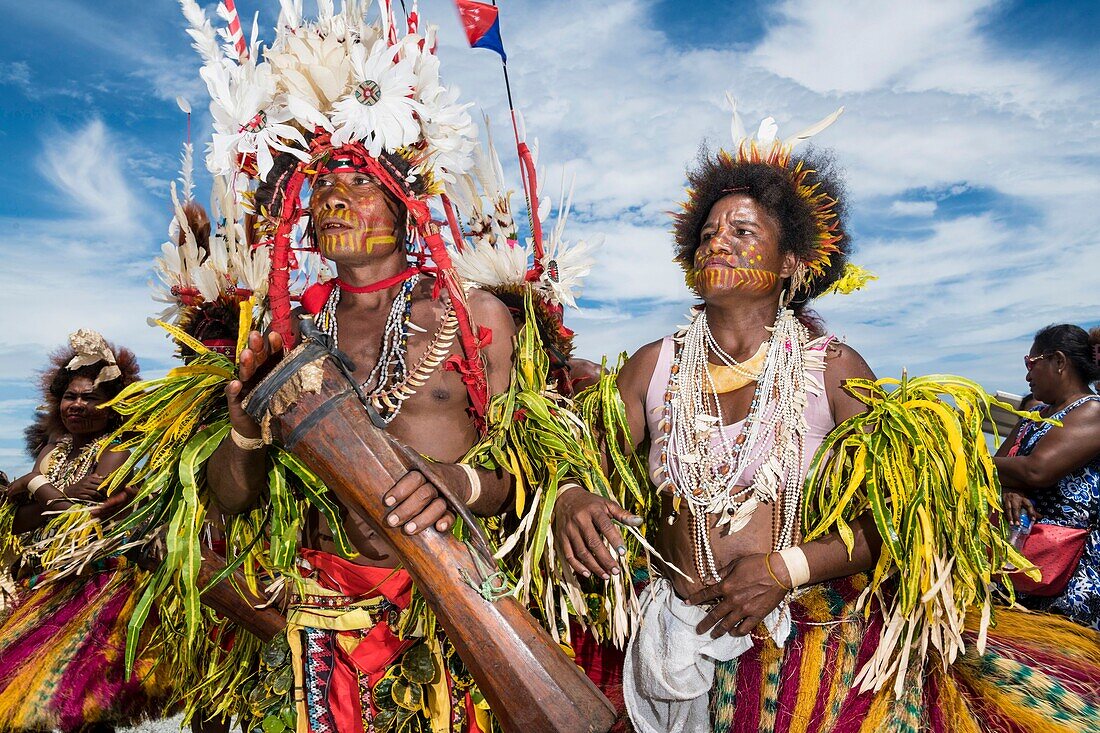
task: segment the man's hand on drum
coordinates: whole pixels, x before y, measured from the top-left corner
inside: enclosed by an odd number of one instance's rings
[[[697,633],[701,635],[709,632],[713,639],[727,633],[733,636],[743,636],[749,634],[784,598],[790,585],[790,577],[784,561],[776,554],[772,554],[770,560],[772,571],[777,574],[774,579],[769,571],[767,556],[763,554],[752,554],[737,559],[720,571],[723,580],[691,594],[686,600],[692,605],[709,607],[709,611],[696,627]]]
[[[574,571],[586,578],[594,574],[606,580],[613,574],[619,574],[619,559],[626,551],[622,536],[615,522],[636,527],[644,521],[617,504],[594,494],[579,486],[574,486],[558,496],[554,514],[556,531],[565,559]]]
[[[402,525],[405,532],[410,535],[417,534],[433,525],[438,532],[446,532],[454,525],[455,517],[446,500],[431,482],[419,472],[414,470],[401,477],[384,496],[383,500],[387,507],[391,507],[386,521],[393,527]],[[447,464],[438,464],[434,467],[439,470],[444,468]]]
[[[230,421],[234,429],[241,435],[247,438],[256,438],[260,436],[260,426],[244,411],[243,404],[246,391],[251,389],[270,369],[281,358],[283,347],[281,335],[273,332],[265,336],[254,330],[249,336],[247,346],[239,355],[239,367],[238,378],[230,382],[225,388]]]

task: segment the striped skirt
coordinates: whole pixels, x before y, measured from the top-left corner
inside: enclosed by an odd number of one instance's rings
[[[0,731],[76,730],[90,723],[125,725],[165,714],[169,690],[148,660],[138,658],[132,676],[124,675],[124,656],[127,625],[138,596],[138,570],[123,561],[114,560],[94,572],[37,586],[32,582],[24,588],[0,626]]]
[[[1004,608],[996,609],[996,626],[989,629],[985,654],[976,653],[977,628],[967,628],[967,652],[945,671],[938,662],[920,670],[914,664],[900,698],[889,685],[878,692],[858,692],[852,682],[877,645],[882,625],[876,613],[867,621],[854,605],[867,580],[860,574],[811,589],[792,605],[793,634],[782,650],[770,641],[760,642],[736,660],[718,665],[711,700],[712,729],[719,733],[869,733],[928,731],[932,733],[1075,733],[1100,730],[1100,634],[1059,617]]]

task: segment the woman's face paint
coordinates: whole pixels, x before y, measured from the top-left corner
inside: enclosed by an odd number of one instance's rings
[[[713,206],[700,234],[700,243],[695,252],[693,267],[689,278],[699,294],[705,298],[723,291],[738,290],[742,292],[764,294],[774,291],[782,278],[790,274],[784,273],[785,261],[778,250],[779,230],[771,216],[753,199],[744,195],[734,194],[722,198]]]
[[[323,256],[336,262],[361,259],[378,253],[389,253],[396,246],[401,209],[380,184],[367,174],[353,171],[321,174],[315,179],[310,204],[310,211],[319,250]]]

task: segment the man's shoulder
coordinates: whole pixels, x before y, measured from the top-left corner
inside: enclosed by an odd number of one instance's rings
[[[479,288],[472,288],[466,293],[466,298],[468,303],[472,309],[479,313],[487,315],[497,319],[505,317],[511,318],[511,314],[508,308],[497,296],[490,292]]]

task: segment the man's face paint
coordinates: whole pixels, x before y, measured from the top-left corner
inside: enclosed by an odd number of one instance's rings
[[[780,280],[783,260],[778,251],[778,228],[768,213],[752,198],[742,195],[730,195],[720,200],[713,206],[701,232],[700,243],[695,252],[693,266],[689,279],[699,294],[705,297],[709,294],[736,289],[744,292],[764,294],[774,290]]]
[[[320,174],[314,181],[310,209],[318,247],[324,257],[338,261],[392,251],[397,242],[401,209],[381,185],[365,173],[347,170]]]

